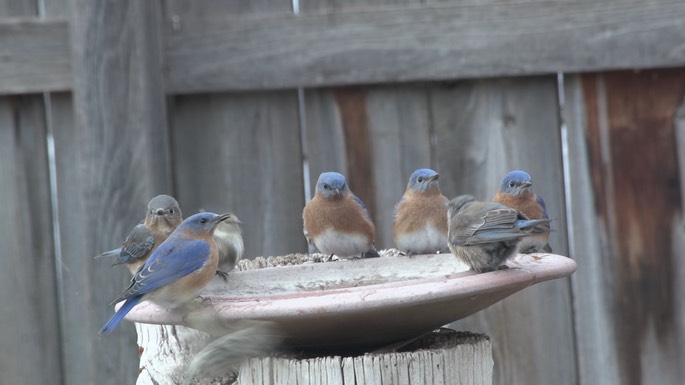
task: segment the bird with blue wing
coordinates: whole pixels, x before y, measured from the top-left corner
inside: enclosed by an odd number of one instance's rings
[[[438,182],[439,174],[431,169],[424,168],[416,170],[412,173],[405,191],[400,201],[396,204],[393,225],[393,239],[398,249],[409,254],[422,254],[448,251],[447,240],[447,207],[448,199],[441,193]]]
[[[517,210],[498,203],[477,201],[472,195],[461,195],[451,200],[448,204],[448,244],[451,252],[472,269],[478,272],[485,272],[495,270],[516,253],[520,242],[526,237],[531,236],[536,226],[549,222],[549,219],[543,219],[531,220]]]
[[[155,249],[145,263],[133,277],[129,286],[113,303],[124,301],[123,305],[100,330],[100,334],[110,334],[130,310],[144,300],[148,300],[166,308],[175,308],[186,304],[194,299],[197,295],[211,280],[216,273],[218,262],[218,253],[216,244],[213,238],[214,231],[220,222],[228,218],[230,214],[219,215],[209,212],[204,212],[193,215],[185,220],[171,233],[167,239]]]
[[[533,183],[531,177],[527,172],[520,170],[515,170],[506,174],[502,181],[499,189],[493,199],[493,201],[518,210],[531,219],[545,219],[549,218],[544,200],[541,196],[535,193],[532,188]],[[550,234],[550,222],[543,222],[534,227],[530,236],[524,238],[519,246],[521,253],[543,252],[552,252],[552,249],[548,243]]]
[[[110,257],[114,258],[113,265],[125,264],[131,273],[134,274],[139,270],[156,247],[160,245],[182,221],[182,214],[178,202],[171,196],[162,194],[152,198],[148,204],[145,218],[143,222],[137,225],[130,231],[121,247],[100,254],[95,258]]]
[[[344,175],[336,172],[325,172],[319,175],[314,196],[305,206],[303,210],[303,231],[307,240],[323,253],[343,257],[361,256],[363,258],[380,257],[374,246],[375,227],[364,203],[348,187]]]

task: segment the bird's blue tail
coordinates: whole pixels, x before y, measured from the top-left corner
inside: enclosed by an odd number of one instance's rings
[[[532,227],[536,226],[540,224],[548,223],[552,220],[551,219],[543,218],[544,219],[530,220],[524,220],[520,219],[515,221],[514,225],[518,228],[522,230],[525,230]]]
[[[94,258],[98,259],[101,258],[118,257],[122,250],[121,248],[117,248],[109,251],[104,252],[94,257]]]
[[[142,296],[136,296],[128,299],[126,301],[123,305],[110,319],[99,331],[99,334],[104,335],[110,334],[114,329],[118,325],[128,312],[142,300]]]

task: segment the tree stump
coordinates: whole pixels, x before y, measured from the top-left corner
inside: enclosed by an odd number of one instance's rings
[[[196,378],[190,381],[185,375],[189,362],[211,339],[209,334],[182,326],[136,324],[141,346],[141,371],[136,385],[166,385],[187,383],[198,384],[280,385],[284,384],[313,385],[325,384],[356,385],[388,384],[397,385],[425,384],[458,385],[492,385],[493,363],[490,340],[484,335],[442,329],[419,339],[396,352],[382,353],[368,353],[356,356],[320,356],[308,357],[280,355],[246,358],[239,366],[237,380],[233,373],[226,373],[222,378]]]
[[[357,356],[326,356],[301,359],[290,357],[261,357],[248,359],[241,366],[237,384],[271,385],[284,384],[311,385],[329,384],[344,385],[413,385],[487,385],[492,384],[493,364],[490,342],[486,335],[474,334],[443,329],[422,338],[399,352],[385,353],[369,353]]]

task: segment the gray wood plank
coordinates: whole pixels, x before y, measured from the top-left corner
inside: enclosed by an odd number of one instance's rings
[[[201,209],[213,211],[232,211],[244,222],[242,226],[247,257],[279,255],[306,251],[306,242],[303,235],[301,214],[304,203],[297,96],[293,90],[273,93],[224,94],[176,97],[172,114],[175,175],[175,181],[179,202],[186,215]]]
[[[63,20],[67,19],[69,15],[68,0],[36,0],[39,5],[39,10],[38,14],[41,16],[53,19]]]
[[[138,370],[138,350],[133,326],[125,321],[111,336],[98,336],[97,331],[114,311],[107,304],[125,287],[128,274],[122,269],[113,269],[107,261],[92,259],[97,253],[120,245],[129,229],[143,217],[147,201],[158,193],[172,193],[168,131],[166,117],[159,28],[161,13],[158,2],[108,3],[75,0],[70,3],[70,30],[74,78],[74,116],[69,116],[71,102],[67,94],[59,98],[53,95],[59,206],[59,221],[62,237],[63,319],[65,382],[79,384],[91,383],[108,384],[134,383]]]
[[[685,63],[685,51],[679,49],[685,30],[685,4],[679,0],[605,0],[597,2],[507,2],[491,4],[452,4],[356,10],[329,14],[313,13],[273,15],[248,17],[221,14],[206,18],[202,24],[185,26],[167,35],[168,75],[169,90],[174,93],[350,84],[547,73],[566,71],[675,66]]]
[[[0,68],[0,94],[64,90],[70,89],[72,85],[71,79],[72,73],[69,51],[69,41],[66,22],[60,21],[38,21],[34,19],[3,19],[0,23],[0,55],[3,59],[3,64]]]
[[[681,105],[685,89],[685,70],[681,68],[637,72],[625,71],[583,75],[571,80],[567,95],[569,126],[576,130],[577,142],[572,155],[580,161],[574,166],[587,168],[578,170],[580,185],[588,195],[573,194],[571,201],[577,234],[573,243],[580,263],[587,263],[588,268],[580,270],[574,281],[578,346],[581,380],[600,379],[630,385],[651,383],[678,384],[685,373],[682,366],[685,311],[681,304],[682,279],[685,269],[681,256],[685,246],[685,232],[682,225],[682,207],[679,185],[678,151],[676,131],[673,119]],[[604,366],[592,361],[608,356],[612,357]],[[596,232],[586,239],[580,238],[586,232]],[[606,328],[584,332],[591,322],[591,328]],[[594,222],[584,229],[586,218]],[[606,336],[597,336],[602,330],[609,330]]]
[[[483,200],[491,200],[505,172],[517,168],[528,170],[532,175],[536,191],[545,197],[550,215],[559,219],[553,222],[554,231],[550,242],[556,253],[566,254],[564,201],[556,85],[556,77],[527,77],[527,78],[466,81],[434,86],[430,91],[432,119],[437,138],[437,165],[442,175],[441,186],[453,194],[470,193]],[[495,384],[541,384],[545,383],[576,384],[576,375],[571,300],[568,280],[557,280],[528,288],[473,316],[453,324],[457,329],[487,333],[491,338],[495,360]]]
[[[611,270],[607,269],[602,250],[606,248],[605,230],[597,215],[586,130],[587,122],[581,75],[567,75],[564,82],[565,98],[563,118],[568,130],[569,158],[574,160],[569,165],[569,182],[573,187],[568,198],[569,218],[569,251],[576,262],[582,267],[572,277],[574,302],[574,318],[577,342],[579,377],[580,383],[588,383],[617,384],[621,383],[618,363],[615,353],[616,333],[610,322],[611,302],[607,295],[598,293],[608,293],[611,289],[607,277],[611,274]]]
[[[33,16],[38,14],[37,6],[37,2],[28,0],[0,0],[0,14],[3,18]]]
[[[367,9],[371,6],[375,7],[384,6],[393,6],[408,4],[420,4],[422,0],[337,0],[300,0],[299,5],[302,13],[340,12],[341,11],[360,10]]]
[[[305,119],[307,130],[307,142],[309,170],[310,179],[304,183],[309,183],[313,195],[317,179],[322,172],[336,171],[348,176],[349,171],[346,156],[343,124],[334,94],[331,89],[314,89],[305,91]]]
[[[376,226],[376,245],[381,248],[395,247],[392,237],[392,227],[395,204],[400,200],[412,172],[419,168],[431,168],[431,128],[428,104],[425,87],[420,85],[388,86],[370,88],[366,104],[373,151],[372,164],[376,187],[375,191],[376,213],[374,219]]]
[[[203,24],[212,19],[219,18],[244,17],[248,15],[258,15],[263,16],[271,14],[286,14],[292,12],[292,1],[253,0],[248,2],[241,0],[204,0],[201,2],[190,0],[163,0],[164,5],[165,23],[165,28],[168,34],[172,34],[176,31],[201,28]]]
[[[44,113],[42,109],[42,98],[35,96],[0,98],[0,165],[0,216],[4,219],[0,226],[0,242],[3,246],[3,267],[0,271],[0,303],[3,309],[0,313],[0,348],[4,353],[0,365],[0,384],[41,383],[61,384],[60,335],[54,266],[52,222],[45,136]]]
[[[194,93],[208,91],[220,91],[445,79],[615,69],[679,66],[685,63],[685,51],[679,49],[681,36],[685,34],[685,27],[680,21],[685,15],[685,5],[679,0],[604,0],[600,2],[537,2],[481,4],[448,4],[413,6],[389,9],[359,9],[331,14],[307,13],[295,16],[286,11],[286,4],[281,4],[276,11],[245,17],[237,13],[205,12],[182,1],[165,18],[168,64],[168,93]],[[0,71],[0,93],[15,93],[70,89],[72,84],[69,55],[67,25],[63,22],[3,21],[0,25],[0,53],[11,60]],[[230,5],[218,9],[232,10]]]

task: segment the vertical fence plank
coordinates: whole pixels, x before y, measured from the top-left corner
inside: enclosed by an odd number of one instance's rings
[[[609,279],[611,272],[602,256],[607,241],[605,228],[597,216],[588,146],[586,108],[584,102],[582,80],[580,75],[566,75],[565,80],[565,101],[563,118],[567,126],[569,142],[569,156],[572,160],[569,165],[570,183],[573,187],[567,203],[570,209],[569,228],[569,248],[579,266],[578,271],[572,276],[579,373],[579,383],[621,384],[618,364],[614,343],[616,339],[615,331],[610,322],[611,304],[609,297],[603,294],[610,290]]]
[[[684,246],[677,154],[684,149],[677,147],[673,119],[685,95],[685,69],[670,70],[623,71],[573,76],[569,82],[567,117],[569,124],[584,143],[578,144],[571,155],[576,159],[586,157],[586,195],[572,195],[571,206],[585,209],[573,211],[594,218],[596,234],[584,239],[577,235],[573,244],[585,269],[580,269],[574,280],[578,345],[581,380],[585,382],[603,381],[632,385],[657,383],[662,384],[682,383],[683,370],[682,365],[685,310],[679,296],[684,266],[680,257]],[[585,331],[597,328],[599,333]]]
[[[0,303],[3,309],[0,313],[0,351],[5,352],[0,362],[0,384],[37,383],[61,384],[60,335],[54,264],[52,224],[46,143],[45,115],[42,106],[42,96],[0,97],[0,217],[5,218],[0,225],[0,243],[3,247],[3,256],[5,264],[0,272]],[[0,17],[29,17],[37,15],[37,1],[12,1],[0,0]]]
[[[433,167],[431,163],[431,131],[425,87],[417,85],[375,87],[370,90],[367,102],[371,140],[373,144],[373,172],[375,179],[376,216],[374,218],[376,225],[376,242],[382,248],[396,247],[392,238],[392,229],[394,206],[399,200],[406,187],[410,174],[418,168]]]
[[[419,167],[430,167],[430,126],[426,109],[427,104],[425,90],[422,86],[410,85],[395,86],[361,86],[305,90],[307,137],[310,172],[310,185],[313,189],[320,173],[326,171],[338,171],[345,174],[352,190],[366,203],[376,227],[376,245],[377,249],[395,247],[392,238],[392,224],[394,205],[402,195],[410,173]],[[301,12],[334,12],[360,7],[419,3],[411,0],[376,0],[369,2],[341,2],[323,0],[319,1],[300,1]]]
[[[0,384],[39,383],[61,384],[58,312],[55,291],[54,261],[52,250],[53,244],[50,209],[50,199],[45,141],[44,115],[41,107],[42,99],[34,96],[0,98],[0,189],[0,217],[5,218],[0,225],[0,242],[3,246],[4,265],[0,272],[0,303],[3,309],[0,313],[0,348],[5,352],[0,363]]]
[[[266,93],[230,93],[178,96],[173,99],[172,114],[175,184],[182,209],[187,213],[200,209],[218,211],[231,210],[244,222],[242,226],[246,257],[277,255],[306,251],[306,242],[302,233],[301,211],[304,206],[302,163],[297,94],[294,90]],[[187,0],[167,0],[165,6],[167,35],[171,36],[180,28],[190,31],[199,29],[216,18],[275,13],[291,13],[292,2],[254,1],[213,1],[200,3]]]
[[[174,155],[178,196],[182,209],[189,214],[200,209],[215,211],[232,211],[241,219],[247,256],[280,255],[306,251],[306,243],[302,231],[301,211],[303,207],[301,153],[296,92],[285,91],[272,93],[232,94],[176,97],[173,113],[174,137]]]
[[[37,14],[37,2],[33,1],[21,0],[0,0],[0,17],[28,17],[33,16]]]
[[[443,175],[441,186],[455,194],[470,193],[483,200],[491,200],[505,172],[517,168],[528,170],[533,177],[536,191],[545,197],[551,216],[558,219],[552,225],[555,230],[550,242],[556,253],[565,254],[566,250],[563,192],[563,175],[561,163],[556,81],[554,77],[531,77],[526,78],[470,81],[462,81],[447,85],[436,85],[430,92],[432,116],[437,138],[437,164]],[[491,337],[495,359],[495,384],[521,383],[540,384],[546,383],[576,384],[572,314],[569,284],[568,280],[558,280],[529,288],[473,316],[453,324],[458,328],[487,334]]]
[[[107,384],[133,383],[138,373],[138,354],[133,326],[126,322],[110,336],[98,337],[97,330],[112,315],[112,308],[106,305],[122,290],[127,281],[127,272],[110,267],[109,261],[93,260],[92,256],[120,244],[128,230],[143,217],[147,201],[156,194],[171,192],[168,133],[167,129],[159,31],[161,13],[158,1],[140,2],[96,2],[76,0],[70,2],[70,32],[74,78],[74,116],[55,116],[55,123],[59,208],[59,222],[62,236],[63,288],[62,328],[65,342],[63,350],[66,382],[78,384],[92,383]],[[58,106],[55,113],[66,113],[64,106]],[[53,101],[68,104],[67,99]]]

